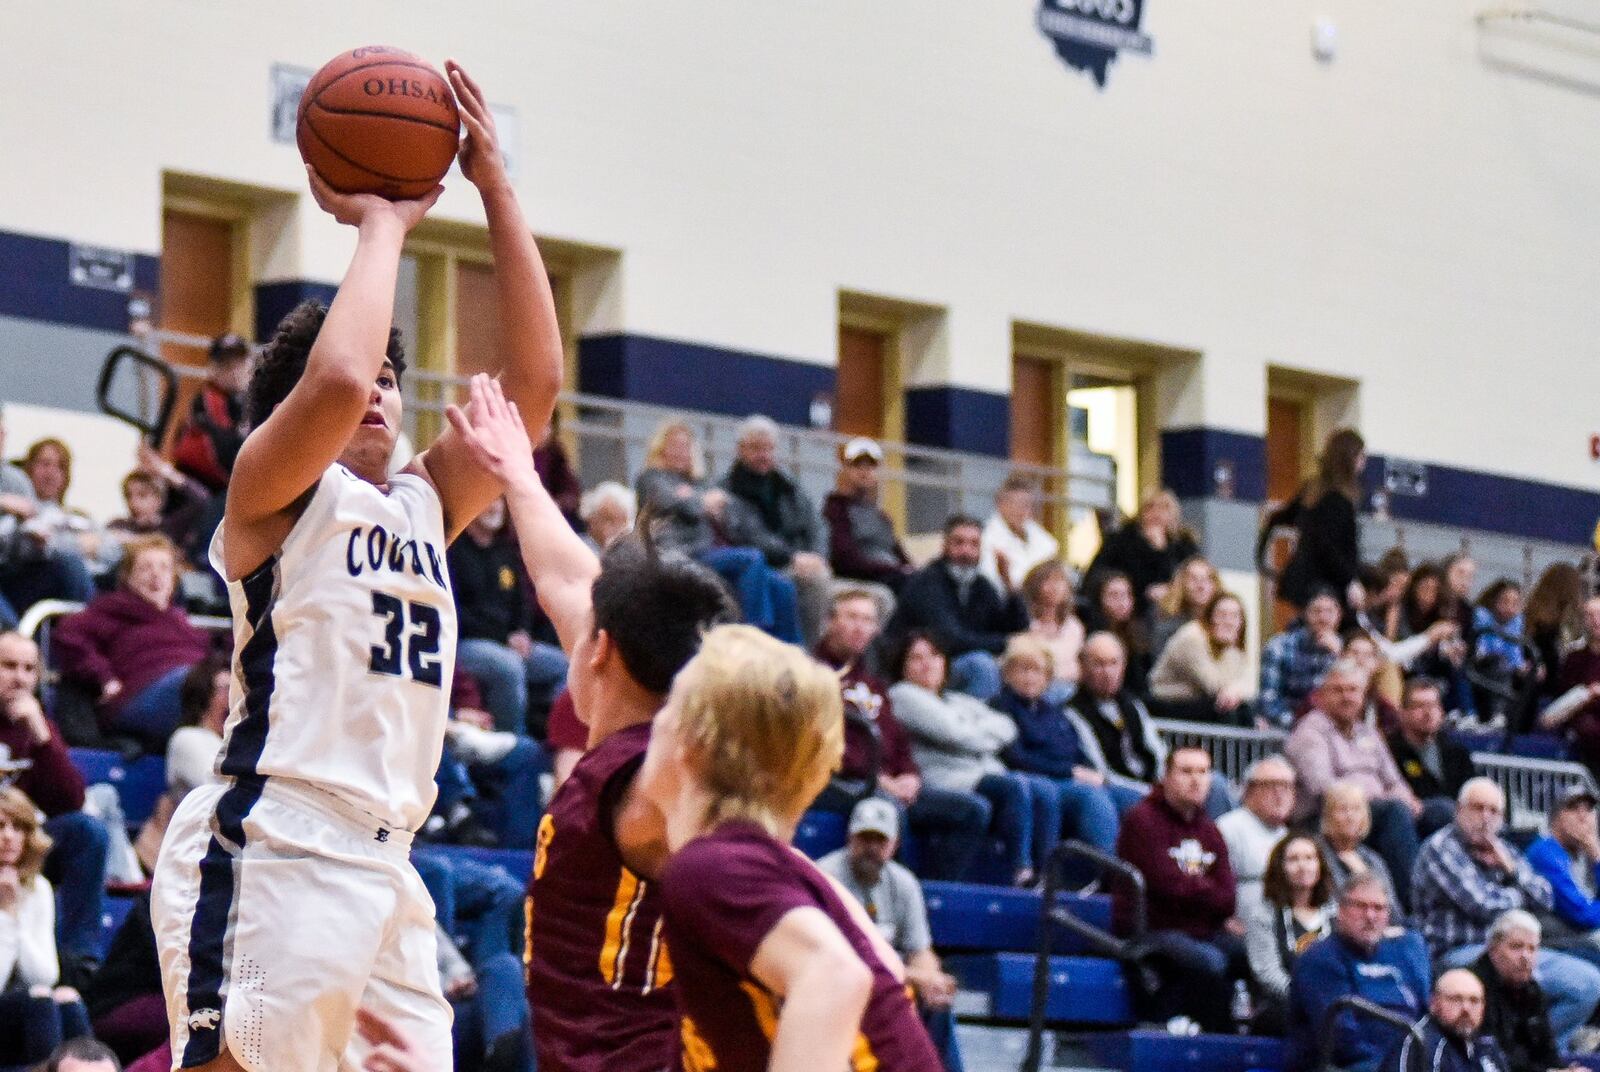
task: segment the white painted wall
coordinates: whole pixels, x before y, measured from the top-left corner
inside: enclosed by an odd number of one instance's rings
[[[621,292],[604,326],[831,363],[837,289],[848,288],[947,307],[948,367],[921,370],[921,380],[1005,390],[1012,319],[1172,344],[1205,354],[1198,382],[1175,409],[1188,421],[1260,432],[1264,365],[1274,363],[1361,379],[1361,423],[1376,451],[1599,488],[1586,448],[1600,376],[1594,357],[1600,287],[1600,64],[1589,42],[1480,32],[1472,15],[1489,0],[1146,1],[1155,56],[1118,59],[1104,91],[1062,65],[1033,25],[1034,0],[834,0],[786,5],[717,0],[425,4],[412,0],[242,5],[186,0],[63,0],[7,22],[12,105],[0,111],[0,228],[156,251],[162,168],[296,191],[303,185],[296,152],[268,140],[268,69],[275,60],[313,67],[342,48],[379,41],[464,61],[521,120],[522,194],[539,232],[623,250]],[[337,279],[352,238],[303,208],[263,269],[271,275]],[[1341,54],[1329,65],[1310,57],[1310,23],[1319,14],[1337,22]],[[475,219],[476,201],[457,183],[438,212]],[[1506,71],[1508,61],[1560,74],[1566,86]]]

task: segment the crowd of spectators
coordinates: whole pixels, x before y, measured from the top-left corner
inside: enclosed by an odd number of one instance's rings
[[[1442,1062],[1476,1060],[1479,1046],[1516,1072],[1533,1072],[1600,1037],[1584,1031],[1600,1001],[1600,841],[1592,794],[1565,797],[1524,855],[1504,833],[1505,798],[1475,772],[1461,733],[1558,733],[1584,762],[1600,766],[1600,604],[1574,566],[1553,566],[1530,590],[1496,579],[1475,599],[1475,564],[1464,554],[1411,566],[1398,551],[1364,566],[1356,537],[1364,444],[1348,429],[1332,436],[1315,478],[1270,521],[1299,534],[1278,587],[1295,618],[1250,658],[1249,601],[1226,588],[1165,490],[1150,493],[1078,576],[1041,520],[1038,486],[1022,475],[1004,480],[989,518],[950,515],[933,558],[916,564],[879,496],[883,448],[859,437],[840,446],[835,487],[819,507],[778,463],[779,427],[758,415],[741,424],[727,472],[708,474],[693,422],[672,419],[655,430],[633,487],[610,481],[585,490],[555,435],[536,450],[538,467],[567,517],[597,551],[637,526],[661,552],[689,555],[720,575],[748,621],[808,649],[839,673],[847,714],[845,761],[814,807],[848,817],[848,845],[822,864],[857,896],[906,960],[919,1002],[953,1065],[952,982],[933,952],[917,879],[982,878],[1038,886],[1067,839],[1116,856],[1144,876],[1143,932],[1128,887],[1083,855],[1060,864],[1068,885],[1111,892],[1142,1018],[1287,1035],[1292,1066],[1310,1069],[1330,1004],[1352,993],[1416,1021]],[[214,345],[207,381],[166,454],[143,445],[122,485],[127,515],[103,527],[65,506],[73,458],[67,443],[42,438],[0,469],[0,630],[46,597],[85,604],[53,625],[50,668],[20,633],[0,632],[0,910],[0,1025],[25,1016],[27,1039],[0,1028],[0,1063],[92,1030],[128,1061],[160,1045],[162,1012],[146,901],[138,904],[101,965],[97,931],[116,831],[88,812],[68,742],[165,755],[170,785],[132,850],[148,868],[173,805],[208,776],[227,716],[228,638],[189,619],[222,604],[205,558],[242,432],[238,399],[249,348],[230,336]],[[462,629],[438,804],[419,841],[532,849],[542,802],[585,745],[565,684],[567,666],[498,503],[471,523],[447,555]],[[441,980],[458,1011],[460,1068],[525,1068],[527,1022],[514,911],[521,893],[496,870],[429,857],[423,871],[440,909]],[[1281,753],[1260,760],[1231,785],[1202,748],[1166,746],[1161,718],[1281,734]],[[1401,1041],[1344,1013],[1331,1022],[1338,1066],[1376,1072]]]

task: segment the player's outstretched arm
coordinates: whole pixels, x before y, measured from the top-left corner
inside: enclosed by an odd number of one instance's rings
[[[783,999],[768,1072],[810,1072],[818,1068],[848,1068],[872,985],[871,973],[830,918],[819,909],[806,907],[790,910],[762,940],[751,962],[751,971],[760,983]]]
[[[497,290],[503,354],[500,378],[507,398],[517,404],[527,428],[537,437],[546,428],[562,385],[564,355],[549,278],[504,166],[493,117],[481,89],[459,65],[450,60],[445,66],[459,103],[461,116],[467,132],[459,156],[464,175],[479,189],[488,222]],[[438,490],[443,504],[447,532],[452,539],[500,493],[500,483],[475,463],[472,455],[448,428],[417,462]]]
[[[481,374],[472,378],[468,408],[448,407],[447,414],[457,440],[476,468],[504,487],[508,511],[518,533],[523,559],[544,610],[554,625],[563,648],[570,653],[582,630],[592,627],[592,587],[600,567],[596,556],[570,526],[538,478],[528,446],[526,429],[516,404],[507,400],[499,382]]]
[[[357,244],[353,258],[309,354],[303,374],[282,403],[245,440],[234,467],[225,508],[227,571],[234,580],[247,574],[277,550],[294,521],[294,508],[345,448],[365,414],[386,354],[401,248],[408,231],[425,216],[443,190],[440,186],[416,201],[390,201],[374,195],[337,193],[308,167],[311,190],[318,204],[339,222],[357,228]]]

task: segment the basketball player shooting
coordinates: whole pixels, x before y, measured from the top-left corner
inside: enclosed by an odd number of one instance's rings
[[[430,813],[458,636],[444,548],[502,490],[452,429],[393,477],[386,470],[401,425],[404,354],[390,323],[402,243],[435,202],[440,189],[412,201],[338,193],[312,171],[311,190],[320,207],[357,232],[355,253],[330,309],[306,302],[285,317],[261,357],[246,394],[252,430],[241,449],[210,558],[227,581],[236,634],[230,709],[215,783],[192,791],[175,814],[155,872],[152,905],[176,1067],[257,1072],[332,1072],[359,1067],[361,1043],[352,1041],[357,1009],[376,1011],[405,1031],[430,1069],[451,1066],[451,1010],[439,991],[431,901],[407,858],[412,833]],[[537,430],[545,427],[561,385],[562,351],[548,279],[506,173],[483,93],[457,64],[446,65],[466,129],[459,154],[463,172],[481,194],[495,263],[504,350],[503,388]]]

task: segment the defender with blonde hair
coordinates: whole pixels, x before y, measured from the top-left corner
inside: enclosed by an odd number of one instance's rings
[[[906,991],[904,966],[849,896],[788,844],[801,815],[843,756],[843,715],[836,676],[800,651],[747,626],[721,626],[709,632],[700,651],[681,672],[655,725],[639,784],[665,813],[669,858],[658,885],[676,979],[685,1072],[806,1072],[818,1068],[906,1072],[938,1068],[940,1060]]]

